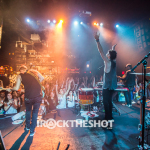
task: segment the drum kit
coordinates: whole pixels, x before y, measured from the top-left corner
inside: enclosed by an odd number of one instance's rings
[[[94,89],[92,88],[80,88],[79,91],[79,101],[80,99],[79,103],[82,105],[90,105],[94,103],[94,99],[93,94]]]
[[[91,106],[93,103],[94,105],[94,92],[95,90],[99,90],[102,91],[102,88],[101,88],[95,87],[97,88],[80,88],[79,91],[78,100],[79,98],[79,103],[80,105]],[[137,73],[134,72],[130,74],[141,75],[145,75],[142,73]],[[102,86],[103,84],[103,82],[98,82],[97,84],[98,86]],[[117,83],[118,86],[122,86],[122,84],[121,83]],[[150,73],[146,73],[146,76],[150,76]],[[120,116],[120,113],[118,110],[119,114]],[[150,67],[146,67],[149,68],[150,68]],[[114,102],[113,105],[114,107]],[[116,90],[117,92],[117,89]],[[122,89],[121,90],[122,92]]]

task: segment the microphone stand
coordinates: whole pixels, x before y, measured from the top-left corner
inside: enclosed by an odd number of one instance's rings
[[[146,59],[150,56],[150,51],[147,56],[146,54],[145,56],[142,60],[138,62],[136,66],[134,66],[131,70],[132,73],[137,67],[138,66],[142,63],[144,67],[144,91],[143,96],[141,102],[140,113],[143,113],[141,114],[143,115],[140,114],[140,123],[142,123],[142,125],[140,124],[139,126],[140,130],[139,145],[138,144],[139,149],[143,150],[144,148],[144,133],[145,119],[145,107],[146,97],[145,93],[146,91],[145,87],[146,83],[145,85],[146,79],[146,73],[147,63]],[[141,132],[142,134],[142,140],[141,137]],[[141,110],[142,108],[142,112]]]

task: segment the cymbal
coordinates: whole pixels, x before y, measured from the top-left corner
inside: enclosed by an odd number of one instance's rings
[[[131,74],[140,75],[144,75],[144,73],[129,73]],[[146,73],[146,76],[150,76],[150,73]]]

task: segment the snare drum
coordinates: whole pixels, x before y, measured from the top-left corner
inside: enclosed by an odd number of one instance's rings
[[[83,105],[87,105],[92,104],[94,103],[93,96],[93,89],[91,88],[80,88],[79,91],[79,103]]]

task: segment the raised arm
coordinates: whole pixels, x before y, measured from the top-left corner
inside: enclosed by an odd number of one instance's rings
[[[92,86],[95,87],[95,77],[93,76],[92,82]]]
[[[70,78],[68,88],[65,94],[66,95],[67,95],[71,87],[72,78],[71,80]]]
[[[73,78],[72,80],[73,86],[73,90],[75,90],[75,86],[76,88],[75,83],[74,79]]]
[[[96,32],[95,36],[94,36],[97,44],[98,50],[99,51],[102,58],[105,62],[109,62],[108,58],[106,56],[103,51],[103,49],[100,43],[99,38],[100,34],[97,34]]]
[[[68,88],[68,84],[69,76],[66,80],[66,83],[65,88],[67,89]]]
[[[116,51],[115,50],[115,48],[117,44],[116,44],[112,46],[112,50]]]
[[[58,82],[56,80],[56,93],[58,99]]]
[[[18,91],[20,87],[21,83],[22,80],[20,75],[18,75],[16,81],[16,85],[10,90],[13,90]]]

